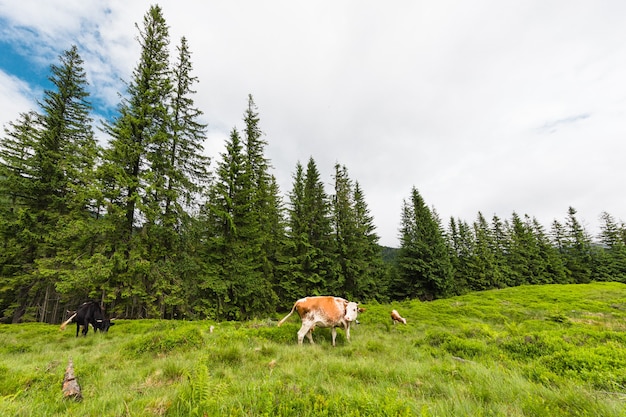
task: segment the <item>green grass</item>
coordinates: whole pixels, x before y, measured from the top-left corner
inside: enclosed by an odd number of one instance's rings
[[[301,322],[294,317],[278,329],[275,317],[243,323],[221,323],[143,320],[118,322],[109,332],[76,339],[73,327],[61,333],[56,326],[41,324],[0,325],[0,416],[400,416],[626,416],[626,285],[611,282],[580,285],[529,286],[484,292],[425,303],[410,301],[388,305],[369,304],[348,342],[342,329],[338,331],[337,348],[330,345],[330,330],[317,328],[314,333],[315,345],[298,346],[295,338]],[[61,386],[69,358],[74,361],[74,369],[85,398],[80,402],[63,399]],[[388,314],[395,307],[408,321],[408,325],[392,325]]]

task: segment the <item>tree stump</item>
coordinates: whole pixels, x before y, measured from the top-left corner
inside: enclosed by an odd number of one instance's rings
[[[64,398],[69,398],[79,402],[82,398],[82,394],[81,391],[80,386],[77,381],[74,372],[73,362],[70,358],[68,366],[66,369],[63,384],[63,394]]]

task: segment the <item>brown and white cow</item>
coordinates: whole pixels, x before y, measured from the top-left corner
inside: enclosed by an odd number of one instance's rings
[[[291,312],[278,323],[280,327],[296,310],[302,321],[302,325],[298,333],[298,344],[302,345],[305,334],[312,345],[313,343],[312,332],[315,326],[324,327],[330,327],[332,335],[332,345],[335,346],[336,334],[336,327],[344,327],[346,334],[346,339],[350,340],[350,324],[357,319],[357,314],[364,310],[359,308],[356,302],[350,302],[342,298],[330,296],[316,296],[312,297],[307,297],[297,300],[292,308]]]
[[[394,326],[396,323],[397,322],[402,323],[406,325],[406,319],[400,316],[400,315],[395,309],[391,311],[391,316]]]

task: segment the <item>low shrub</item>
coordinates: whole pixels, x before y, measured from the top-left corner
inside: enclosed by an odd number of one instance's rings
[[[566,344],[562,339],[553,336],[535,333],[522,336],[510,336],[499,342],[499,347],[511,357],[518,360],[526,360],[551,355],[556,352],[561,351],[567,348]]]

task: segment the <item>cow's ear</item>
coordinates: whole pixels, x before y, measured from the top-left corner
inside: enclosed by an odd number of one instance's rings
[[[359,308],[358,311],[360,313],[364,312],[365,311],[367,310],[364,308]]]

